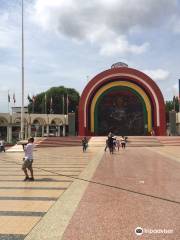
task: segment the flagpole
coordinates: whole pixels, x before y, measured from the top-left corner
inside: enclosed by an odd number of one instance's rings
[[[22,15],[22,30],[21,28],[22,32],[22,98],[21,113],[21,132],[20,137],[23,141],[24,137],[24,4],[23,0],[22,1],[22,13],[21,11]]]
[[[8,92],[8,114],[10,111],[9,110],[9,106],[10,100],[9,89]]]

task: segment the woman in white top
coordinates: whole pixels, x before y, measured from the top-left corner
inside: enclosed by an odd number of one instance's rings
[[[31,180],[29,181],[34,181],[33,170],[32,166],[33,160],[33,152],[34,144],[33,146],[34,138],[30,138],[29,140],[28,138],[28,143],[25,147],[24,145],[25,158],[24,156],[23,161],[22,170],[23,170],[25,174],[25,178],[24,181]],[[31,174],[31,178],[29,178],[29,176],[27,172],[27,168],[29,170]]]
[[[126,140],[124,136],[122,136],[120,140],[121,140],[121,145],[124,150],[126,146]]]
[[[0,140],[0,152],[3,151],[5,152],[4,140]]]

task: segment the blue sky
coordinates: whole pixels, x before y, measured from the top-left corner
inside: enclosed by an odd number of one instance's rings
[[[32,95],[44,91],[53,86],[58,86],[62,85],[75,88],[81,93],[88,80],[100,72],[111,67],[112,64],[119,61],[123,61],[129,65],[129,67],[136,68],[147,73],[159,86],[166,100],[172,98],[173,94],[178,94],[178,80],[180,77],[180,69],[179,65],[180,59],[180,2],[177,0],[108,0],[92,0],[88,1],[80,0],[24,0],[25,8],[25,99],[28,94]],[[17,102],[16,106],[21,105],[21,0],[0,0],[0,112],[7,112],[8,107],[7,100],[8,89],[11,96],[15,93]]]

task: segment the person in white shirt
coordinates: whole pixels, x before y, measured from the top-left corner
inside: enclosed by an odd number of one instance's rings
[[[34,181],[33,170],[32,166],[33,160],[33,150],[34,146],[33,141],[34,143],[34,138],[29,138],[28,140],[28,144],[24,146],[23,144],[23,146],[25,154],[25,158],[24,156],[23,161],[22,170],[23,170],[25,174],[25,178],[24,181],[31,180],[29,181]],[[27,170],[28,169],[30,171],[31,175],[30,179],[27,171]]]
[[[0,152],[3,151],[5,152],[4,140],[0,140]]]
[[[116,146],[119,152],[120,145],[120,142],[118,138],[116,141]]]
[[[126,139],[123,135],[121,138],[121,140],[120,138],[122,148],[125,149],[126,145]]]

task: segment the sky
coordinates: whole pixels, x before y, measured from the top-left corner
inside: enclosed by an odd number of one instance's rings
[[[166,101],[171,100],[173,96],[178,94],[178,80],[180,77],[180,0],[78,0],[24,0],[24,26],[25,62],[25,104],[27,104],[27,95],[33,96],[54,86],[63,86],[74,88],[81,94],[88,81],[101,72],[110,68],[113,63],[119,62],[123,62],[127,63],[129,67],[137,69],[144,72],[152,78],[160,88]],[[0,112],[8,112],[8,90],[11,97],[11,102],[10,106],[14,106],[12,99],[13,94],[15,94],[16,100],[16,106],[21,106],[21,0],[0,0]]]

